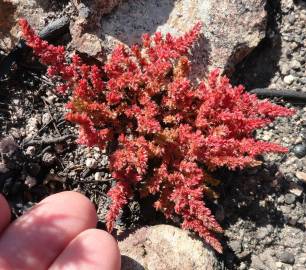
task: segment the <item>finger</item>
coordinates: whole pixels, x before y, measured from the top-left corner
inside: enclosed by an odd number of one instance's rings
[[[0,194],[0,233],[4,230],[9,223],[11,218],[11,215],[10,208],[6,200],[3,195]]]
[[[119,249],[116,241],[111,235],[104,231],[96,229],[91,229],[85,231],[80,234],[74,239],[72,241],[53,263],[49,270],[59,270],[63,269],[68,270],[119,270],[121,266],[121,259]]]
[[[0,269],[12,270],[10,269],[37,270],[46,269],[60,253],[61,253],[71,240],[75,238],[79,233],[89,228],[95,227],[97,220],[95,208],[91,202],[84,196],[75,192],[63,192],[48,197],[38,204],[27,213],[18,219],[7,228],[0,240]]]

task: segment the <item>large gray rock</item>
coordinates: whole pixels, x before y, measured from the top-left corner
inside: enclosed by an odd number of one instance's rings
[[[121,43],[130,45],[139,41],[142,34],[146,32],[151,33],[158,31],[165,33],[169,32],[175,35],[180,35],[187,31],[198,21],[203,21],[203,34],[199,40],[193,51],[193,73],[199,78],[204,77],[208,70],[217,67],[230,73],[233,69],[234,65],[239,62],[256,47],[265,35],[266,19],[267,15],[264,7],[267,0],[240,0],[238,1],[228,0],[126,0],[115,9],[109,15],[100,17],[99,26],[85,33],[81,24],[76,23],[72,29],[73,41],[73,45],[80,51],[101,59],[112,50],[116,44]],[[83,33],[86,38],[82,38]]]
[[[187,231],[168,225],[157,225],[155,226],[142,228],[136,231],[123,241],[119,242],[119,246],[122,257],[122,265],[121,270],[175,270],[179,269],[190,270],[217,270],[221,269],[220,265],[213,251],[202,243],[202,242],[191,237]]]

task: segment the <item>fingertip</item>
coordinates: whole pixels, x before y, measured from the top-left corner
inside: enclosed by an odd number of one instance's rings
[[[74,206],[73,209],[74,214],[78,216],[83,216],[83,217],[88,219],[91,226],[91,227],[95,227],[98,221],[95,207],[93,203],[84,195],[78,192],[70,191],[65,191],[63,192],[57,193],[50,196],[41,201],[39,204],[49,203],[54,206],[52,207],[59,208],[65,208],[67,207],[67,203],[69,203],[68,207],[69,207],[71,212],[71,206]]]
[[[108,233],[104,231],[96,229],[89,229],[79,234],[75,239],[73,239],[62,253],[55,261],[49,269],[50,270],[57,270],[62,269],[63,265],[69,265],[69,270],[86,270],[93,269],[116,270],[120,270],[121,266],[121,257],[118,245],[116,240]]]

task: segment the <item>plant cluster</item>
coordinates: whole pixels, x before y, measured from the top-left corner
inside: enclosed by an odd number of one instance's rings
[[[201,24],[196,24],[191,30],[180,37],[174,37],[168,34],[164,37],[158,32],[151,36],[144,34],[142,38],[142,45],[135,45],[130,48],[120,45],[115,48],[105,64],[100,67],[83,63],[78,55],[74,55],[68,62],[64,47],[51,45],[37,36],[26,21],[22,19],[20,23],[25,40],[42,62],[47,65],[49,76],[60,76],[64,82],[57,88],[61,92],[70,94],[71,98],[67,106],[70,111],[65,118],[79,126],[79,143],[89,146],[97,146],[103,149],[112,144],[112,151],[110,155],[110,170],[117,183],[107,193],[113,200],[106,218],[108,231],[111,231],[118,214],[136,190],[143,196],[156,195],[155,208],[163,212],[168,219],[178,215],[182,220],[182,228],[197,232],[204,240],[218,251],[222,253],[222,248],[214,233],[223,231],[205,203],[204,198],[215,197],[211,187],[217,182],[208,174],[217,168],[226,167],[231,170],[257,165],[256,157],[260,154],[268,152],[286,152],[286,148],[269,142],[258,141],[253,138],[253,131],[270,123],[277,117],[291,115],[293,110],[273,104],[266,100],[260,101],[256,96],[245,92],[242,86],[233,87],[225,76],[221,76],[219,70],[212,71],[207,78],[196,85],[189,80],[190,63],[188,59],[190,49],[200,34]]]

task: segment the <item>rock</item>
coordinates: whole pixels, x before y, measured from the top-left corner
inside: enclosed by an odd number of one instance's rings
[[[26,129],[26,131],[27,137],[31,137],[32,136],[38,131],[39,121],[38,117],[34,116],[36,117],[30,117],[27,122]]]
[[[251,265],[254,269],[259,270],[268,270],[268,269],[258,256],[254,255],[252,255],[251,258]]]
[[[306,183],[306,173],[301,171],[297,171],[296,173],[296,177],[300,180]]]
[[[259,257],[262,262],[263,262],[267,269],[272,270],[277,270],[276,263],[274,259],[273,252],[273,250],[266,248],[263,252],[259,254]]]
[[[295,261],[295,258],[293,254],[289,252],[285,251],[283,252],[279,255],[279,259],[281,262],[293,265]]]
[[[289,85],[293,83],[294,82],[296,78],[294,76],[290,74],[290,75],[285,76],[284,78],[284,82]]]
[[[53,154],[49,152],[47,152],[43,154],[42,161],[43,163],[49,166],[53,164],[55,162],[56,158],[57,157]]]
[[[37,183],[37,181],[34,177],[28,176],[27,176],[25,180],[25,185],[26,185],[30,188],[34,187]]]
[[[290,184],[290,187],[289,192],[293,194],[298,197],[300,197],[303,193],[303,187],[295,183],[291,183],[293,184]]]
[[[48,113],[44,113],[42,116],[42,124],[45,125],[49,123],[52,119],[51,115]]]
[[[94,176],[95,181],[105,181],[106,179],[106,181],[109,179],[104,178],[105,174],[104,172],[96,172]]]
[[[305,156],[306,154],[306,145],[304,144],[298,144],[296,145],[295,145],[293,149],[293,153],[294,153],[296,157],[301,158]]]
[[[300,62],[294,59],[290,64],[290,67],[293,69],[299,69],[301,66],[301,64],[299,63]]]
[[[195,77],[202,78],[206,75],[208,70],[218,67],[231,73],[235,64],[239,62],[252,51],[265,36],[265,32],[267,15],[265,10],[266,0],[239,1],[221,0],[184,0],[180,1],[168,0],[161,1],[157,0],[140,0],[136,1],[131,0],[122,2],[110,15],[101,17],[99,21],[99,25],[90,31],[86,31],[87,18],[81,18],[71,27],[72,39],[72,44],[78,51],[86,53],[90,56],[98,57],[100,60],[104,60],[107,54],[110,53],[116,44],[121,43],[129,45],[140,42],[142,33],[153,33],[157,31],[164,33],[170,32],[174,35],[181,35],[189,29],[198,21],[203,22],[203,34],[202,34],[193,50],[193,61],[192,73]],[[130,15],[133,10],[133,16]]]
[[[87,168],[92,169],[96,168],[98,164],[98,162],[93,158],[87,158],[85,163]]]
[[[243,262],[241,262],[239,266],[239,270],[246,270],[247,269],[247,265]]]
[[[120,0],[94,0],[90,1],[84,0],[73,0],[74,5],[76,6],[79,13],[79,18],[86,19],[86,24],[87,28],[93,28],[98,22],[101,16],[110,13],[113,9],[115,7],[122,1]]]
[[[25,154],[31,156],[32,157],[35,153],[36,149],[35,146],[31,146],[27,147],[27,148],[25,152]]]
[[[99,27],[99,23],[101,16],[106,14],[110,12],[114,7],[118,5],[121,0],[99,0],[91,1],[77,0],[73,1],[77,8],[79,15],[75,22],[71,26],[70,30],[72,37],[72,45],[80,52],[92,56],[99,58],[103,49],[101,44],[101,40],[95,35],[91,33],[87,33],[86,31],[89,30],[91,31]]]
[[[229,244],[229,245],[234,252],[236,253],[240,253],[242,250],[242,248],[241,241],[237,240],[233,241],[232,240]]]
[[[281,263],[283,262],[276,262],[276,266],[277,268],[281,268],[283,264]]]
[[[293,204],[295,202],[296,198],[294,194],[288,193],[285,195],[285,202],[288,204]]]
[[[142,228],[136,231],[123,241],[119,242],[119,246],[122,257],[122,270],[141,270],[145,269],[150,270],[173,270],[177,269],[210,270],[216,270],[221,269],[217,259],[212,250],[206,246],[199,240],[190,237],[188,232],[169,225],[157,225],[155,226]]]
[[[256,235],[258,239],[262,240],[266,238],[269,234],[270,233],[268,229],[266,227],[262,227],[258,229]]]

